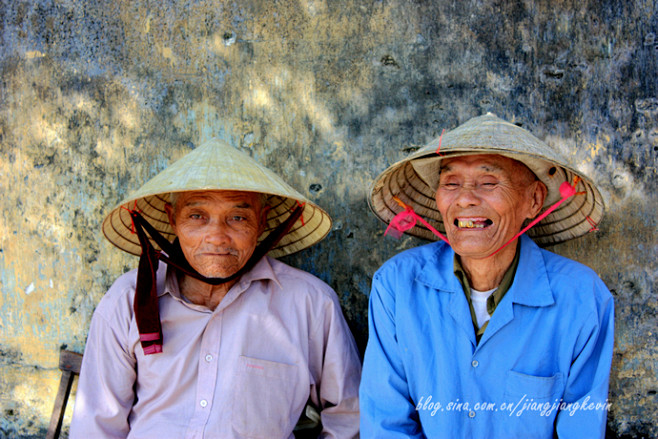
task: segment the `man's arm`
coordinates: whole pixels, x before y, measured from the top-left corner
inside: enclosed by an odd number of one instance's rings
[[[361,438],[424,438],[418,418],[418,414],[410,398],[406,376],[397,340],[395,318],[395,299],[393,294],[383,287],[379,273],[374,275],[369,307],[369,338],[364,361],[363,376],[360,388],[361,412]]]
[[[324,322],[323,327],[318,335],[325,346],[319,388],[319,401],[321,420],[323,429],[320,438],[357,438],[359,433],[359,412],[358,389],[361,372],[361,366],[357,348],[352,335],[343,316],[337,297],[332,291],[332,300],[325,310]]]
[[[128,417],[135,399],[134,386],[136,374],[134,357],[126,350],[124,336],[113,329],[111,324],[101,313],[98,308],[93,315],[83,359],[76,396],[74,412],[69,435],[71,439],[106,438],[125,438],[129,432]]]
[[[581,335],[582,341],[580,349],[572,364],[567,381],[563,399],[563,404],[557,416],[556,423],[556,434],[561,439],[572,438],[595,437],[603,438],[605,434],[608,403],[608,388],[614,338],[614,303],[612,297],[601,281],[595,286],[597,297],[604,298],[598,307],[596,315],[590,317],[590,324]]]

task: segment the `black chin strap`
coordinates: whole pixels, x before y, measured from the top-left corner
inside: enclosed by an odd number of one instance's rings
[[[243,267],[231,276],[224,278],[207,278],[196,271],[188,262],[184,256],[178,238],[170,242],[135,210],[130,211],[132,221],[142,249],[138,269],[134,303],[134,310],[143,350],[145,355],[153,354],[162,352],[163,338],[159,313],[156,275],[158,267],[158,261],[162,261],[188,275],[211,285],[219,285],[236,279],[246,272],[252,269],[254,265],[278,243],[281,238],[289,232],[293,225],[300,217],[304,206],[297,206],[288,218],[268,235],[255,249],[253,254]],[[148,238],[147,233],[158,245],[163,251],[157,251]]]

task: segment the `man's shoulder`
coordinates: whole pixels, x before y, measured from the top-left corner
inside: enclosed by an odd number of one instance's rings
[[[96,308],[96,312],[107,315],[115,313],[118,311],[132,313],[132,310],[137,280],[137,269],[133,269],[120,275],[114,282],[106,292],[99,303]],[[167,270],[165,264],[161,262],[157,274],[157,285],[158,291],[162,291]]]
[[[575,260],[557,254],[545,249],[540,249],[546,272],[552,290],[557,294],[556,298],[560,299],[560,293],[564,293],[562,299],[585,301],[593,300],[596,302],[605,302],[612,299],[612,295],[598,274],[591,268]]]
[[[414,276],[425,268],[428,263],[435,261],[444,256],[446,251],[451,251],[449,246],[442,242],[436,242],[416,247],[406,250],[392,257],[383,264],[376,272],[376,276],[385,276],[391,274],[397,276],[406,275]]]
[[[118,276],[115,280],[110,288],[107,293],[111,293],[118,294],[122,291],[124,292],[131,289],[134,291],[136,284],[137,278],[137,274],[138,270],[136,268],[128,271]]]
[[[121,274],[114,282],[102,297],[95,310],[95,314],[101,314],[107,317],[121,309],[131,309],[133,300],[137,277],[137,268]]]
[[[540,249],[547,272],[549,276],[555,276],[580,279],[599,279],[598,274],[591,268],[577,261],[561,255],[557,254],[545,249]]]
[[[283,289],[293,289],[302,293],[331,297],[335,296],[334,290],[325,282],[309,272],[296,268],[274,258],[268,257],[268,261],[278,281]]]

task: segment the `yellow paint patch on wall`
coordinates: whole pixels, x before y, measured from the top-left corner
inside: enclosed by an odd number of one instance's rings
[[[45,54],[39,51],[29,51],[25,52],[25,57],[28,59],[40,58],[45,57]]]
[[[251,97],[250,102],[256,107],[265,108],[270,106],[272,102],[268,91],[261,87],[253,87],[251,93]]]
[[[619,371],[618,375],[617,373],[618,378],[626,378],[635,379],[643,377],[646,377],[648,374],[646,370],[642,369],[631,368],[627,368]]]
[[[42,425],[43,420],[49,420],[52,411],[59,385],[61,374],[56,365],[54,369],[47,369],[14,365],[2,365],[0,369],[0,374],[6,383],[11,383],[11,387],[3,389],[5,393],[0,398],[7,403],[2,406],[19,408],[22,416],[29,419],[21,419],[24,423],[34,429],[33,435]],[[67,408],[67,422],[70,422],[70,417],[72,413],[73,400],[69,400]],[[73,387],[77,388],[77,380]],[[31,418],[37,422],[29,422]]]
[[[143,19],[141,28],[140,26],[139,28],[140,32],[144,34],[148,34],[150,31],[151,22],[152,16],[151,14],[148,14],[145,19]]]
[[[161,52],[163,58],[168,59],[172,64],[176,64],[177,63],[177,59],[171,47],[162,47]]]
[[[118,116],[118,120],[121,126],[129,130],[132,130],[136,128],[140,125],[140,115],[139,111],[136,107],[135,101],[128,101],[121,105],[119,111]]]
[[[587,145],[589,152],[589,159],[592,160],[601,152],[605,150],[604,143],[609,143],[611,139],[608,135],[604,135],[602,139],[597,139],[597,143],[590,143]]]
[[[324,136],[330,135],[334,128],[333,117],[327,108],[326,104],[316,97],[314,91],[316,88],[314,79],[312,75],[308,74],[300,78],[296,78],[293,89],[293,95],[299,98],[293,101],[298,103],[297,108],[299,113],[308,115],[314,126],[318,128]]]
[[[344,143],[337,141],[333,143],[334,150],[331,154],[331,160],[334,162],[343,162],[349,158],[348,153],[345,149]]]
[[[59,346],[47,343],[42,338],[38,343],[34,340],[40,340],[31,334],[25,334],[21,335],[16,335],[2,340],[5,350],[13,350],[20,353],[23,365],[30,366],[38,366],[46,369],[53,368],[57,368],[59,363]]]

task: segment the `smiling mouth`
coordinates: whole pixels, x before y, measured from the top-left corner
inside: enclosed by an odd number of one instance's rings
[[[467,219],[461,220],[459,219],[455,219],[454,224],[457,227],[461,229],[482,229],[488,227],[494,223],[489,219],[479,220],[480,219],[473,220],[475,219]]]

